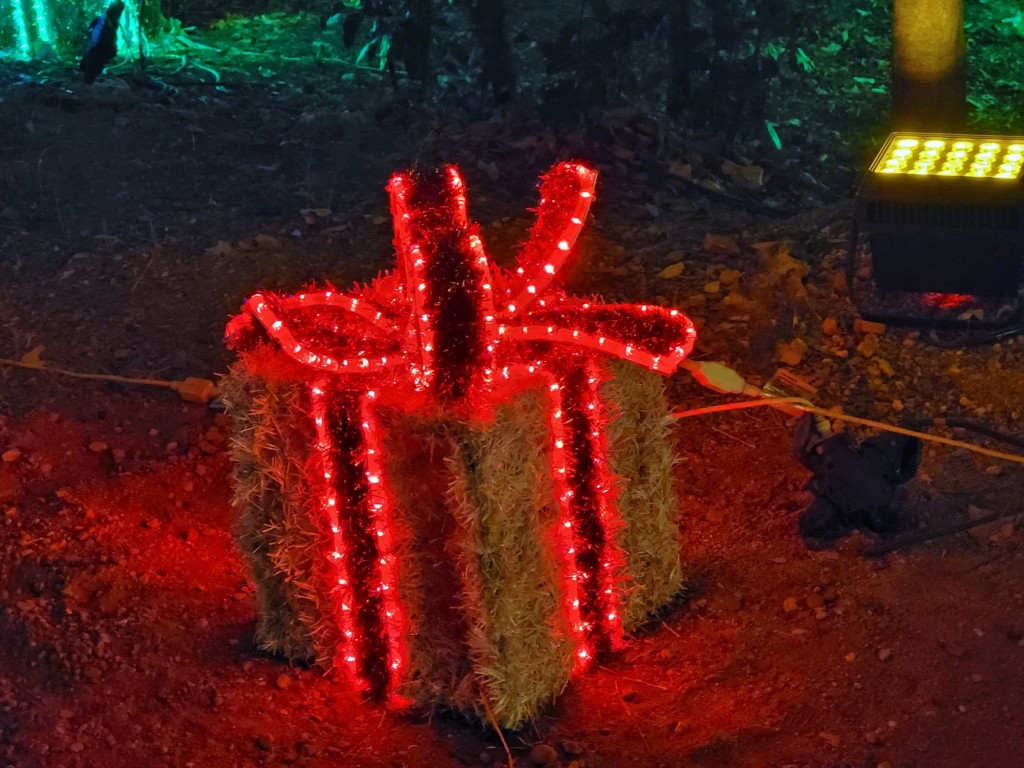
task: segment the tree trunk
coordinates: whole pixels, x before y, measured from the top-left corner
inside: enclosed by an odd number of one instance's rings
[[[967,113],[966,86],[966,49],[963,14],[963,0],[894,0],[893,29],[892,123],[895,129],[926,131],[955,131],[964,129]]]
[[[514,95],[516,87],[516,72],[513,54],[508,41],[505,25],[505,11],[504,0],[468,0],[469,17],[479,51],[481,89],[490,89],[495,103],[502,104],[506,102]]]
[[[668,47],[670,72],[667,105],[668,113],[674,117],[679,117],[685,108],[691,103],[691,64],[693,60],[692,43],[692,30],[690,8],[690,0],[676,0],[671,5],[668,14],[668,25],[669,43]]]

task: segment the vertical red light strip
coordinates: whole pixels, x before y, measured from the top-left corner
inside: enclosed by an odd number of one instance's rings
[[[425,263],[421,245],[413,240],[413,213],[409,205],[410,181],[405,175],[394,175],[387,187],[390,194],[395,235],[395,244],[403,274],[400,284],[404,289],[410,314],[409,333],[412,338],[411,348],[419,351],[419,359],[411,371],[416,388],[423,389],[429,385],[433,372],[433,336],[429,315],[425,312],[426,285],[424,274]]]
[[[565,448],[565,477],[570,517],[573,524],[575,567],[581,623],[589,636],[591,652],[599,656],[622,645],[621,588],[618,582],[624,558],[616,543],[616,533],[623,524],[614,505],[614,483],[606,463],[602,434],[603,427],[600,400],[597,390],[599,379],[597,368],[584,359],[566,358],[562,360],[564,372],[560,378],[561,412]]]
[[[482,329],[485,346],[485,352],[481,361],[483,381],[487,385],[493,381],[494,366],[494,357],[499,336],[495,313],[493,277],[490,267],[490,262],[484,250],[482,241],[478,234],[472,233],[469,237],[469,244],[475,267],[480,277],[480,301],[482,312]]]
[[[393,694],[405,667],[404,640],[404,620],[397,593],[397,566],[387,493],[383,487],[380,451],[370,402],[376,397],[373,390],[360,394],[330,388],[327,380],[316,383],[311,389],[311,410],[316,428],[324,485],[319,507],[332,532],[334,548],[330,553],[337,574],[336,613],[340,639],[340,666],[373,695]]]
[[[596,494],[597,509],[602,531],[599,587],[601,591],[602,619],[612,650],[621,647],[623,642],[621,574],[625,571],[626,560],[625,554],[618,545],[618,534],[625,526],[617,501],[618,490],[615,483],[615,477],[608,465],[608,454],[607,421],[602,400],[598,388],[602,379],[600,368],[592,358],[586,358],[586,372],[585,409],[589,415],[587,428],[593,467],[592,474],[588,481]]]
[[[347,548],[339,525],[339,506],[335,488],[334,452],[327,425],[327,411],[325,399],[329,383],[323,379],[314,383],[310,388],[311,414],[314,420],[317,439],[316,451],[320,461],[323,483],[319,505],[319,511],[324,524],[331,532],[332,549],[328,555],[336,580],[334,588],[336,618],[340,635],[339,658],[343,667],[352,679],[358,679],[355,625],[352,609],[354,601],[348,569]]]
[[[560,511],[556,532],[556,545],[562,562],[560,570],[563,579],[564,605],[566,617],[575,637],[576,655],[575,672],[586,668],[593,658],[593,653],[588,641],[588,634],[581,617],[579,593],[580,581],[576,560],[573,494],[568,479],[565,433],[562,408],[562,387],[556,380],[549,384],[550,417],[550,429],[552,437],[551,470]]]
[[[368,502],[371,514],[373,532],[377,541],[379,572],[379,583],[374,587],[381,597],[384,614],[384,622],[388,644],[388,664],[392,694],[407,664],[404,644],[405,624],[398,588],[398,565],[395,543],[391,498],[386,486],[379,430],[374,411],[376,392],[369,389],[362,401],[361,413],[362,419],[361,425],[364,441],[364,463],[367,482],[369,486]]]

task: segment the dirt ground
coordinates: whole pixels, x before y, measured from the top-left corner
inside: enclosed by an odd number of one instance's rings
[[[166,380],[219,375],[231,359],[221,342],[225,320],[258,288],[291,292],[314,280],[346,286],[390,266],[391,232],[383,186],[392,170],[454,161],[468,178],[471,210],[499,262],[529,227],[536,177],[558,158],[585,157],[600,168],[599,197],[568,282],[574,291],[681,307],[701,325],[697,358],[725,361],[760,385],[778,368],[778,342],[807,344],[793,370],[817,388],[816,403],[894,424],[911,417],[966,417],[1012,434],[1022,430],[1024,347],[1019,339],[965,348],[940,348],[907,328],[861,333],[841,273],[859,155],[850,148],[816,164],[842,127],[824,124],[779,151],[766,142],[675,130],[639,110],[620,108],[583,129],[540,122],[527,105],[481,115],[467,96],[423,106],[391,93],[380,75],[278,51],[239,62],[202,50],[172,79],[173,61],[153,64],[175,91],[138,90],[112,75],[87,88],[61,67],[3,63],[0,76],[0,357],[19,359],[34,349],[53,368]],[[993,512],[1008,513],[999,521],[872,558],[864,553],[878,538],[858,532],[827,549],[809,550],[797,531],[809,474],[791,455],[793,419],[764,408],[680,420],[677,427],[686,593],[614,658],[577,679],[535,724],[506,736],[517,766],[608,767],[982,768],[1021,765],[1024,744],[1024,581],[1020,466],[933,444],[908,489],[908,530],[929,530]],[[292,668],[253,649],[253,585],[232,542],[227,417],[162,389],[0,367],[0,763],[17,768],[175,766],[487,766],[507,761],[499,739],[487,728],[444,713],[388,712],[319,670]],[[680,374],[668,383],[672,404],[684,408],[723,402]],[[209,32],[243,39],[250,27]],[[218,86],[194,62],[218,70]]]

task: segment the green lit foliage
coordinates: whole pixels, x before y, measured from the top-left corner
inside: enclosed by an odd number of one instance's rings
[[[1020,63],[1024,53],[1024,11],[1017,0],[990,0],[986,3],[966,3],[964,8],[968,63],[968,101],[971,108],[973,125],[991,132],[1018,132],[1024,129],[1024,119],[1020,107],[1024,94],[1024,84],[1020,76]]]
[[[359,45],[356,64],[372,64],[390,73],[393,83],[397,85],[397,68],[402,67],[410,78],[425,84],[430,76],[430,53],[431,33],[435,14],[432,0],[343,0],[321,19],[321,27],[341,27],[343,45],[350,50]]]
[[[466,79],[467,74],[476,80],[482,95],[489,91],[494,104],[503,104],[514,95],[517,83],[515,54],[511,48],[506,20],[506,0],[340,0],[321,16],[321,28],[338,30],[341,43],[355,58],[355,63],[388,71],[395,86],[399,84],[399,72],[425,89],[434,84]]]
[[[0,53],[24,59],[58,57],[74,57],[82,53],[91,20],[102,15],[108,4],[107,0],[0,0]],[[122,53],[130,49],[137,52],[144,39],[141,29],[151,29],[153,23],[159,16],[159,0],[151,0],[144,22],[140,27],[140,0],[125,0],[126,8],[121,20],[118,45]]]
[[[593,105],[615,106],[623,102],[667,109],[671,115],[701,124],[719,124],[734,132],[737,122],[759,123],[766,113],[766,101],[779,71],[779,59],[786,51],[804,69],[813,65],[810,56],[796,45],[790,45],[780,37],[787,29],[790,12],[785,0],[583,0],[580,14],[562,21],[554,38],[538,43],[547,64],[548,85],[545,103],[555,112],[582,114]]]

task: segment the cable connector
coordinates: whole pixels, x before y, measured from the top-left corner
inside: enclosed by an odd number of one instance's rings
[[[208,403],[219,394],[215,384],[212,380],[195,377],[187,377],[185,380],[169,382],[171,389],[177,392],[182,399],[189,402],[204,404]]]
[[[793,398],[785,397],[782,391],[770,387],[760,388],[746,382],[740,374],[722,363],[714,362],[704,362],[688,359],[683,361],[681,366],[688,371],[699,384],[718,393],[727,394],[741,394],[751,397],[764,398],[779,410],[790,416],[800,417],[804,412],[800,405],[793,402]],[[824,432],[828,432],[827,423],[819,424]]]
[[[721,363],[696,361],[691,359],[687,359],[680,365],[689,372],[698,383],[707,388],[722,394],[747,394],[753,396],[763,396],[762,392],[752,385],[748,384],[738,372]]]

